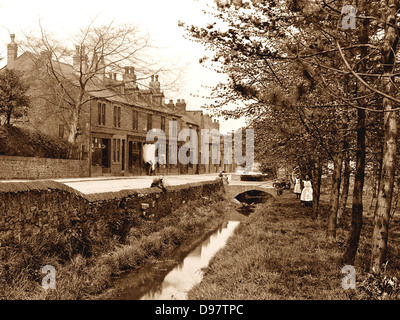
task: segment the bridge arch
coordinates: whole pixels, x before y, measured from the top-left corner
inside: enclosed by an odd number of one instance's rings
[[[257,196],[260,192],[264,192],[271,195],[271,197],[275,196],[277,191],[273,188],[266,188],[258,186],[252,185],[225,185],[225,191],[229,200],[236,202],[240,201],[235,197],[237,197],[242,194],[248,193],[251,197],[251,192],[253,191],[254,196]]]

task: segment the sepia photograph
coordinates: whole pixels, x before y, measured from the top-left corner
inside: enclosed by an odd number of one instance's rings
[[[400,186],[398,126],[400,103],[400,0],[160,0],[70,1],[63,3],[46,0],[30,1],[0,0],[0,300],[129,301],[148,318],[165,319],[206,317],[255,318],[259,308],[272,301],[301,301],[400,300]]]

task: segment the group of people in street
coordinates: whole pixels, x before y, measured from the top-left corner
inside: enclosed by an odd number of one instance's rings
[[[306,175],[305,180],[302,181],[302,180],[298,174],[295,180],[295,184],[293,192],[296,194],[296,198],[298,199],[307,206],[312,206],[313,197],[313,193],[312,184],[310,179],[308,175]]]

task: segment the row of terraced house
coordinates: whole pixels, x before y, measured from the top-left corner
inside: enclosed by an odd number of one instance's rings
[[[104,70],[98,74],[96,85],[99,90],[92,90],[88,93],[91,97],[85,105],[80,113],[77,143],[80,149],[80,158],[87,161],[90,176],[111,175],[115,176],[142,175],[148,174],[145,158],[146,147],[155,143],[147,140],[147,133],[152,129],[161,129],[166,135],[166,158],[164,162],[155,164],[155,174],[191,174],[214,173],[222,171],[231,172],[235,171],[234,164],[224,164],[223,136],[217,144],[211,138],[207,145],[208,153],[202,153],[202,148],[198,146],[198,164],[194,163],[183,164],[170,161],[169,157],[171,148],[179,148],[186,142],[177,140],[177,133],[184,129],[191,129],[198,133],[198,138],[202,129],[219,130],[219,122],[199,110],[188,110],[184,99],[166,100],[161,87],[159,76],[154,74],[144,84],[138,82],[134,66],[125,66],[121,73],[106,74]],[[49,135],[67,139],[70,127],[64,116],[50,103],[37,92],[41,90],[34,72],[42,72],[46,64],[41,62],[41,54],[25,52],[18,56],[18,46],[15,40],[15,36],[11,34],[11,41],[7,48],[7,64],[4,68],[19,70],[30,77],[26,76],[33,99],[26,113],[15,124],[32,130],[36,130]],[[84,48],[77,46],[72,65],[56,61],[57,65],[64,74],[73,75],[79,64]]]

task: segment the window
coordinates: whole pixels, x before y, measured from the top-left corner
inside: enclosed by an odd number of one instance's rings
[[[106,108],[106,104],[102,103],[98,103],[98,124],[101,125],[105,125],[105,120],[106,114],[105,116]]]
[[[133,110],[133,123],[132,121],[133,130],[138,130],[138,112],[137,110]]]
[[[174,118],[172,120],[172,135],[175,136],[177,135],[177,120],[178,119]]]
[[[121,144],[121,139],[113,139],[113,161],[116,162],[120,162],[121,158],[120,154]]]
[[[105,125],[106,123],[106,104],[103,103],[102,106],[102,125]]]
[[[101,108],[102,104],[100,103],[98,103],[98,122],[96,123],[101,124],[101,110],[102,112]]]
[[[120,162],[121,159],[120,154],[121,144],[121,140],[119,139],[117,139],[117,162]]]
[[[113,139],[113,161],[116,162],[116,139]]]
[[[161,129],[164,133],[165,131],[165,127],[166,121],[165,116],[161,116]]]
[[[121,107],[115,106],[114,107],[114,127],[119,127],[117,128],[121,127]]]
[[[147,129],[148,131],[152,129],[152,114],[148,114],[147,117]]]
[[[213,161],[212,159],[212,164],[219,164],[220,162],[220,154],[219,145],[217,144],[212,144],[212,155]]]
[[[169,146],[169,150],[168,163],[170,168],[175,168],[177,167],[178,159],[178,148],[176,144],[172,143]]]

